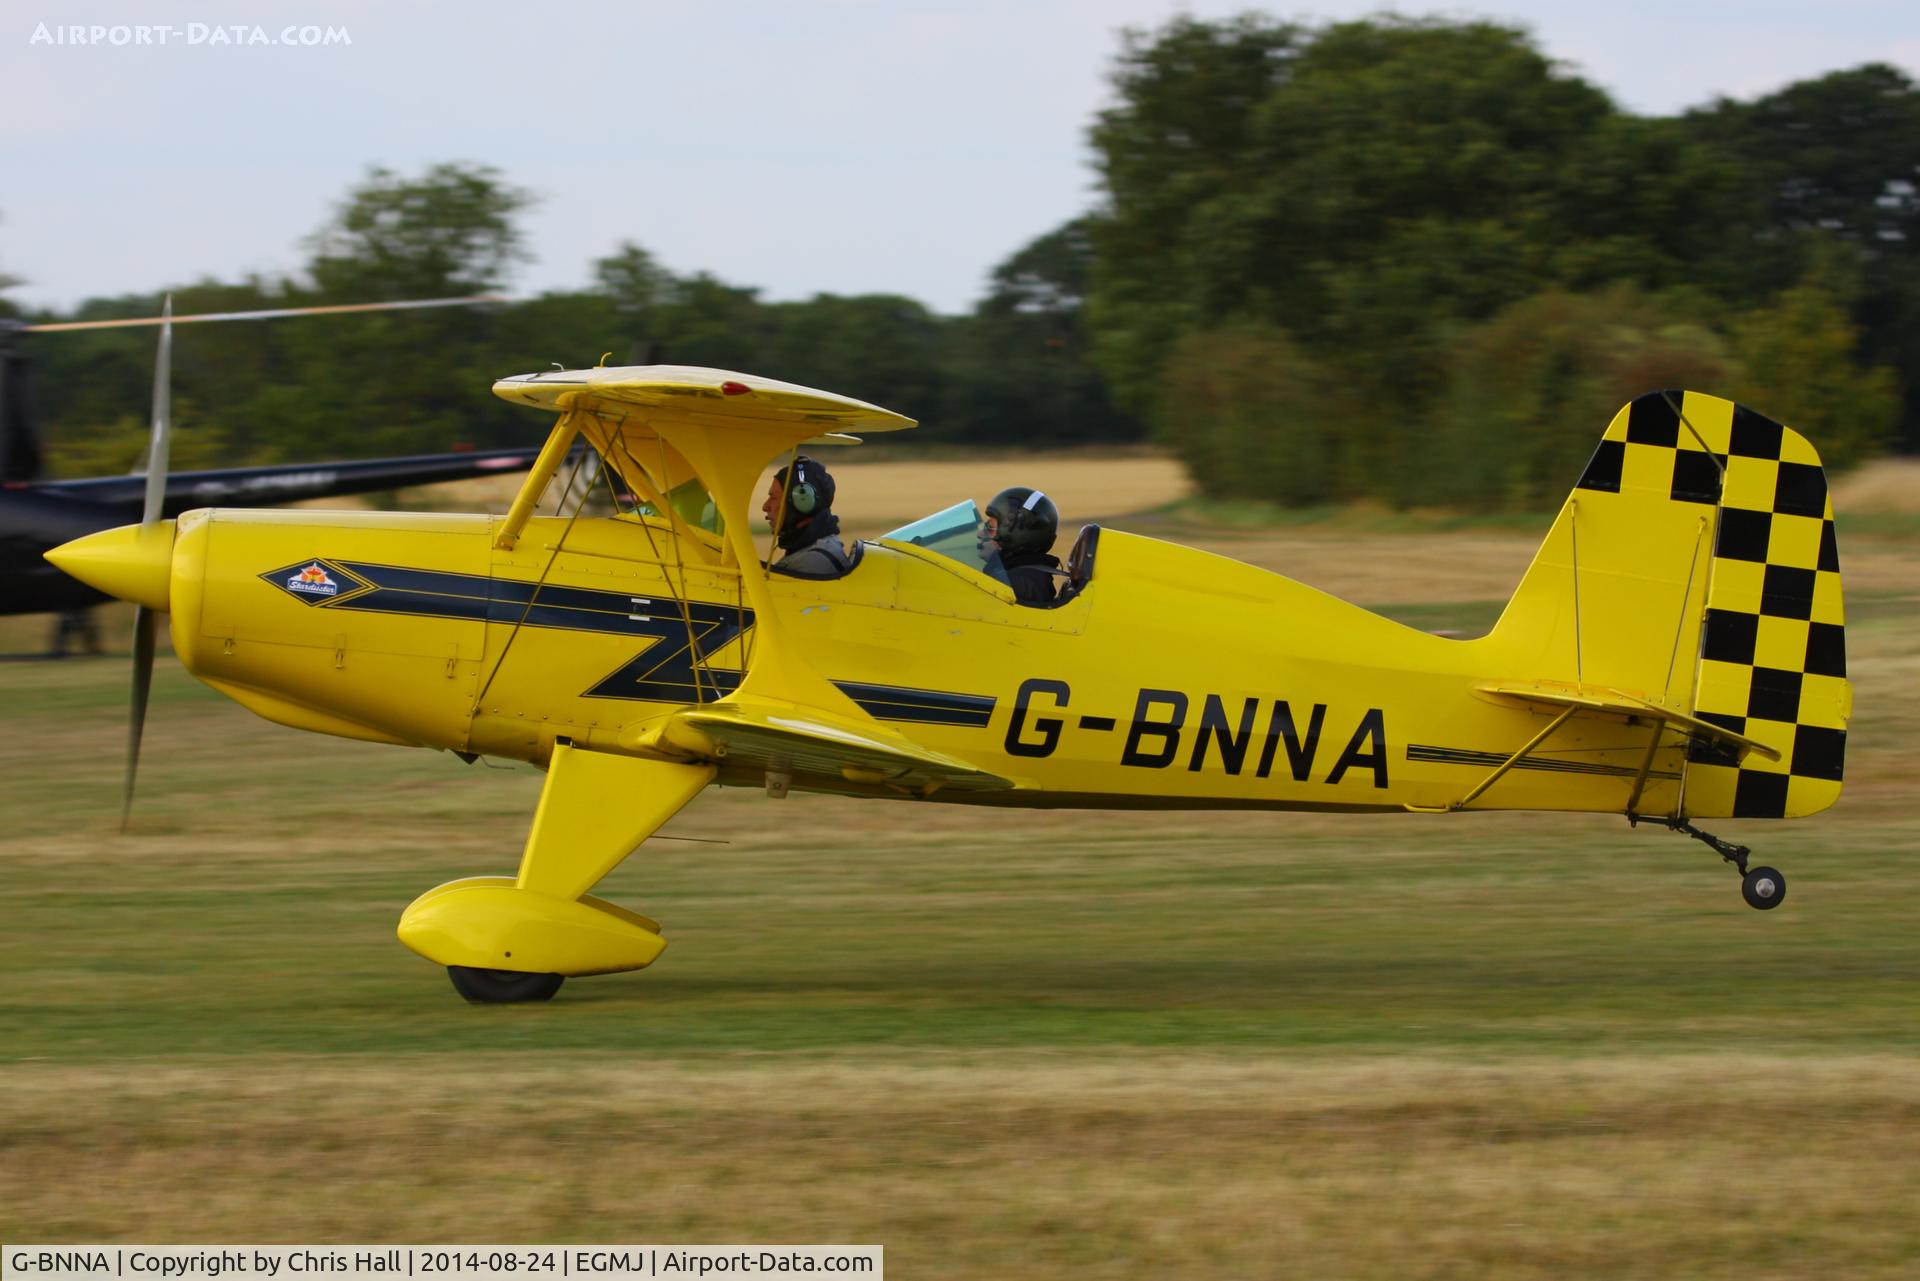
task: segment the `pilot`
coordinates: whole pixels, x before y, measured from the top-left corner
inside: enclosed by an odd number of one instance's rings
[[[1057,535],[1059,514],[1054,503],[1041,491],[1018,486],[1004,489],[990,501],[978,533],[978,546],[985,563],[985,572],[1012,587],[1018,603],[1043,609],[1056,603],[1056,573],[1061,569],[1059,559],[1049,554]]]
[[[777,545],[785,554],[770,565],[774,571],[806,578],[837,578],[851,569],[851,560],[839,536],[839,521],[831,509],[835,494],[835,481],[824,466],[803,454],[774,474],[762,511],[777,534]]]

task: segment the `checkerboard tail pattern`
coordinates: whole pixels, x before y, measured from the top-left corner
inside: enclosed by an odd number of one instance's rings
[[[1742,760],[1718,745],[1697,739],[1688,750],[1682,805],[1694,817],[1799,817],[1830,807],[1840,794],[1851,693],[1846,677],[1843,598],[1831,503],[1820,459],[1810,443],[1793,430],[1732,402],[1692,392],[1661,392],[1641,397],[1614,421],[1581,482],[1582,488],[1618,491],[1621,472],[1665,462],[1655,451],[1671,454],[1672,500],[1716,505],[1713,552],[1695,683],[1693,714],[1778,750],[1777,763],[1752,752]]]

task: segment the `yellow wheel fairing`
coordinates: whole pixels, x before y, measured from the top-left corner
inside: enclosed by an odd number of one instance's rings
[[[640,969],[653,962],[667,945],[655,922],[592,896],[570,901],[516,887],[511,878],[481,877],[446,883],[420,896],[404,911],[397,930],[400,941],[420,955],[439,964],[575,976]]]

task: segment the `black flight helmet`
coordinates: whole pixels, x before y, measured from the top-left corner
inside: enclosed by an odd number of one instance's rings
[[[998,524],[996,538],[1003,556],[1041,556],[1049,552],[1057,538],[1059,515],[1054,502],[1039,490],[1016,486],[1002,490],[989,502],[986,514]]]

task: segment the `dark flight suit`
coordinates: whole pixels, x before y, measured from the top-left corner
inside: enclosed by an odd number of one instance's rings
[[[838,536],[828,535],[817,540],[791,549],[770,567],[773,571],[799,577],[822,579],[836,578],[845,574],[851,567],[851,558]]]
[[[1043,608],[1051,607],[1056,602],[1056,578],[1050,571],[1061,569],[1057,557],[1046,554],[1019,556],[1009,560],[997,551],[989,560],[985,571],[991,576],[1007,584],[1013,589],[1018,603],[1025,606]]]

